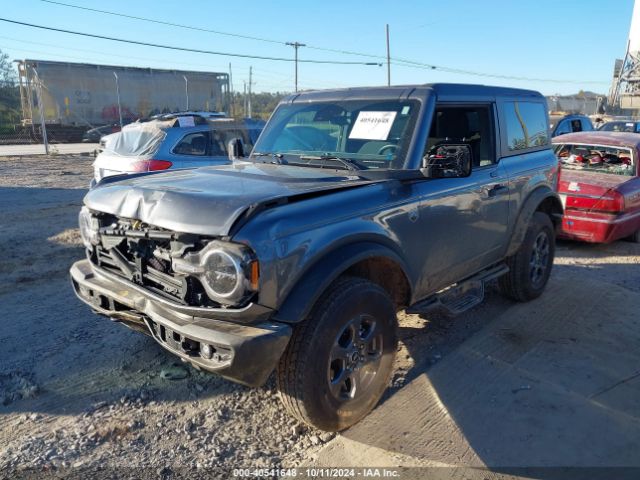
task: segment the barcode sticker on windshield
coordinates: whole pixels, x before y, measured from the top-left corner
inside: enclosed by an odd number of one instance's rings
[[[361,111],[359,114],[349,135],[349,139],[376,140],[387,140],[391,128],[398,112],[368,111]]]

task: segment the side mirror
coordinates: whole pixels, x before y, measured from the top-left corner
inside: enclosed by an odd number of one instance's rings
[[[446,178],[467,177],[471,174],[473,161],[471,147],[466,144],[440,144],[431,148],[425,157],[423,157],[423,165],[421,169],[424,176],[428,178]]]
[[[237,137],[232,139],[228,142],[228,156],[230,160],[236,160],[244,157],[244,147],[242,139]]]

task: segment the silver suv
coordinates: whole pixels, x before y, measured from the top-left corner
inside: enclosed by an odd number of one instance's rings
[[[259,386],[275,371],[282,402],[293,416],[318,428],[337,432],[361,420],[376,404],[389,383],[397,345],[397,310],[422,313],[438,308],[454,315],[482,302],[485,282],[497,278],[503,294],[519,302],[535,298],[543,292],[553,265],[555,232],[563,211],[556,190],[559,163],[551,150],[545,98],[533,91],[471,85],[436,84],[382,88],[359,88],[296,94],[280,102],[248,158],[228,165],[154,174],[134,174],[125,179],[105,179],[85,197],[79,223],[88,258],[75,263],[70,271],[76,295],[98,312],[148,334],[169,351],[195,366],[247,385]]]

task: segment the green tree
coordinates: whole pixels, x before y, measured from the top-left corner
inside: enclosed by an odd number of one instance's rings
[[[282,98],[289,94],[288,93],[278,92],[273,93],[265,92],[261,92],[259,93],[252,93],[251,97],[252,117],[257,118],[267,119],[273,111]],[[241,92],[234,92],[232,100],[232,106],[229,113],[239,118],[245,116],[246,112],[244,111],[245,101],[245,95]]]
[[[20,122],[20,95],[16,80],[16,72],[8,55],[0,50],[0,132],[6,133],[13,131],[15,125]]]

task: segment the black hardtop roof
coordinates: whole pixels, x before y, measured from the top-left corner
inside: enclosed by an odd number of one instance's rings
[[[283,100],[285,102],[321,101],[375,98],[402,98],[407,99],[421,97],[430,92],[443,99],[449,97],[467,100],[474,98],[521,97],[526,97],[545,100],[541,93],[532,90],[472,84],[435,83],[426,84],[368,87],[356,87],[341,89],[307,91],[293,94]]]

